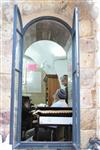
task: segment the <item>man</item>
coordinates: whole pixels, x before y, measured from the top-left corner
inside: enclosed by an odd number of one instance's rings
[[[22,141],[26,140],[26,139],[25,135],[28,130],[32,128],[32,124],[33,116],[34,115],[30,114],[30,100],[28,96],[23,96],[22,99],[22,120],[21,131],[22,129],[21,135]]]
[[[66,95],[66,102],[68,105],[68,75],[64,75],[60,78],[61,80],[61,82],[64,87],[65,87]],[[72,126],[70,125],[67,127],[66,127],[64,131],[65,135],[65,142],[66,140],[71,141],[72,139]]]
[[[61,80],[61,84],[65,87],[66,97],[65,99],[67,104],[68,104],[68,75],[64,75],[59,79]]]
[[[52,107],[68,107],[68,105],[67,105],[65,100],[66,96],[66,92],[62,89],[57,89],[54,95],[53,94],[54,102],[51,106]]]
[[[60,139],[59,138],[62,134],[60,136],[58,133],[59,136],[58,138],[57,134],[58,132],[59,134],[61,130],[62,131],[61,129],[63,128],[61,127],[62,128],[55,126],[48,126],[44,128],[39,128],[38,135],[38,140],[41,141],[50,141],[51,139],[51,131],[55,130],[53,134],[53,139],[54,137],[53,141],[54,140]],[[68,106],[65,101],[66,95],[66,94],[65,90],[61,89],[57,89],[54,95],[53,94],[54,101],[52,105],[50,106],[52,107],[56,107],[57,108],[62,107],[60,108],[68,107]],[[33,138],[33,140],[37,140],[36,134]]]

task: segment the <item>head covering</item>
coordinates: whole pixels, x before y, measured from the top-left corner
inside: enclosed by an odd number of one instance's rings
[[[63,89],[59,89],[57,93],[57,96],[61,99],[66,99],[66,93]]]

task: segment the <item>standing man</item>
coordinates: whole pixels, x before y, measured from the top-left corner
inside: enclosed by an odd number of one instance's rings
[[[65,87],[66,96],[65,100],[68,105],[68,75],[64,75],[59,79],[61,80],[61,84]],[[70,126],[65,127],[64,132],[64,140],[67,141],[72,141],[72,125],[68,125]]]
[[[67,105],[68,103],[68,75],[64,75],[60,77],[61,83],[65,88],[66,96],[66,100],[65,98]]]

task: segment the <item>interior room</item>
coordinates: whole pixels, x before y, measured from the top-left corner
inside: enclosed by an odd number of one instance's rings
[[[24,120],[28,118],[23,118],[23,108],[22,111],[22,141],[30,140],[33,141],[65,141],[63,140],[71,141],[72,139],[72,46],[71,35],[68,29],[66,28],[61,24],[56,21],[42,19],[44,20],[40,21],[39,21],[30,26],[25,33],[24,38],[24,47],[23,62],[22,95],[22,109],[25,102],[29,103],[25,105],[29,106],[28,114],[29,113],[28,119],[29,118],[32,118],[26,121]],[[54,100],[53,96],[59,88],[60,89],[65,90],[65,86],[61,83],[61,77],[65,75],[67,76],[67,77],[68,100],[67,103],[68,114],[67,119],[69,119],[69,123],[64,120],[67,114],[63,114],[63,112],[67,109],[63,107],[59,107],[54,109],[56,110],[51,109],[54,102]],[[48,118],[47,116],[49,115],[43,116],[39,116],[40,110],[42,111],[44,110],[48,110],[50,114]],[[62,114],[65,116],[60,117],[61,113],[58,116],[54,116],[51,111],[57,111],[55,110],[62,111]],[[38,116],[40,117],[40,121],[43,124],[38,127],[37,126],[37,120],[39,119]],[[28,122],[28,125],[30,121],[30,127],[29,125],[26,129],[27,124],[23,122]],[[61,121],[65,124],[59,125]],[[50,119],[50,115],[52,116],[53,119]],[[67,139],[63,138],[67,136]],[[50,122],[50,120],[54,120]],[[66,132],[67,129],[67,134]],[[44,137],[42,136],[45,135]]]

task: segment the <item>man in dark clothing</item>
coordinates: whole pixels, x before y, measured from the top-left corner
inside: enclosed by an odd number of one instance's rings
[[[65,98],[67,105],[68,103],[68,75],[64,75],[60,78],[61,80],[62,85],[65,87],[66,96],[66,100]]]
[[[26,131],[32,128],[32,114],[30,114],[30,100],[28,96],[24,97],[23,95],[22,102],[22,123],[21,127],[22,133],[21,132],[22,136],[22,140],[26,140],[25,135]]]

